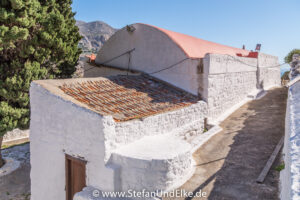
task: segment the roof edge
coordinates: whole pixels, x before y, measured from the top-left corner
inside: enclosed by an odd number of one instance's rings
[[[102,77],[97,77],[95,78],[85,78],[65,79],[51,79],[39,80],[35,80],[31,82],[31,88],[30,86],[31,89],[33,85],[39,86],[43,89],[47,91],[51,95],[55,96],[61,99],[66,102],[68,102],[79,107],[83,109],[85,109],[102,117],[104,117],[105,116],[92,109],[86,105],[82,103],[74,98],[64,93],[59,87],[60,86],[64,84],[70,84],[80,81],[78,82],[83,82],[97,80],[101,80],[105,79],[106,81],[106,78]]]

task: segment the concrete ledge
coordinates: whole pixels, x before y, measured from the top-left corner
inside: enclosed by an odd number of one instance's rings
[[[24,143],[29,141],[29,130],[25,130],[15,129],[13,130],[8,132],[4,135],[2,144],[5,145],[12,145]]]
[[[29,137],[22,137],[24,138],[19,138],[11,140],[4,141],[2,144],[3,145],[7,145],[7,146],[20,144],[24,143],[29,142]]]
[[[280,198],[283,200],[289,199],[292,200],[296,200],[300,199],[300,82],[297,81],[292,84],[291,83],[288,93],[287,107],[286,111],[285,130],[285,138],[283,152],[284,161],[285,165],[285,169],[280,172]]]
[[[157,136],[149,136],[128,145],[122,147],[113,153],[113,163],[120,166],[121,170],[120,178],[122,191],[126,191],[131,189],[136,191],[140,191],[144,190],[149,191],[157,191],[155,190],[167,191],[178,187],[185,183],[194,173],[194,163],[191,151],[191,146],[186,142],[178,138],[167,135],[161,135]]]

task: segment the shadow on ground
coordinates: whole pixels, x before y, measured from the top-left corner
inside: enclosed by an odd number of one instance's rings
[[[224,200],[274,200],[278,199],[278,192],[279,172],[274,169],[280,162],[278,158],[266,178],[263,184],[256,183],[256,179],[268,160],[278,142],[284,134],[285,115],[287,92],[286,88],[276,88],[268,92],[266,96],[258,100],[251,101],[243,106],[226,119],[221,125],[223,131],[216,135],[196,151],[194,155],[197,164],[194,176],[180,188],[189,191],[193,191],[194,196],[186,198],[186,200],[195,199]],[[197,192],[206,192],[206,198],[195,197]],[[185,198],[175,198],[179,200]]]

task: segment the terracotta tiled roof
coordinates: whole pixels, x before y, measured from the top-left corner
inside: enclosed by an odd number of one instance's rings
[[[93,110],[103,115],[110,115],[117,121],[125,121],[144,117],[164,112],[178,109],[192,104],[198,102],[198,97],[152,78],[153,77],[138,75],[140,76],[123,76],[119,75],[104,79],[94,81],[78,82],[70,84],[65,84],[58,87],[68,95],[85,104]]]

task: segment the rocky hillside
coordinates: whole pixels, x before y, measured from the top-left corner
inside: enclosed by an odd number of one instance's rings
[[[82,21],[77,21],[76,24],[79,27],[80,33],[83,37],[79,44],[83,51],[87,53],[89,52],[93,52],[95,53],[100,49],[103,44],[116,30],[107,24],[101,21],[87,22],[89,23]]]

